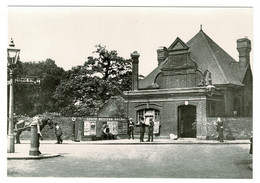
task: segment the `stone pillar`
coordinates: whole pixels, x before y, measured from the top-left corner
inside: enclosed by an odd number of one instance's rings
[[[32,156],[38,156],[39,154],[39,142],[37,130],[37,124],[33,123],[35,124],[31,124],[31,133],[30,146],[29,155]]]
[[[239,61],[240,67],[246,67],[250,62],[250,57],[251,45],[251,41],[249,39],[245,38],[242,38],[237,40],[237,49],[239,53]]]
[[[139,58],[140,54],[136,51],[135,51],[131,54],[132,62],[133,60],[132,69],[132,90],[138,90],[139,86],[139,74],[138,70]]]
[[[205,100],[198,102],[197,109],[196,108],[197,117],[196,115],[197,119],[197,130],[196,139],[201,140],[206,140],[207,135],[208,131],[206,112],[206,97]]]

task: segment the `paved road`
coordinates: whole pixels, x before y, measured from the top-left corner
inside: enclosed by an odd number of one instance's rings
[[[203,144],[172,144],[150,145],[106,145],[72,144],[42,144],[40,148],[42,152],[49,152],[62,154],[60,157],[37,160],[7,160],[7,166],[8,170],[7,173],[9,177],[115,177],[138,178],[227,178],[234,178],[245,179],[252,178],[252,170],[248,168],[252,161],[252,155],[248,154],[249,148],[249,144],[227,144],[223,145]],[[29,144],[17,144],[16,151],[20,149],[29,148]]]

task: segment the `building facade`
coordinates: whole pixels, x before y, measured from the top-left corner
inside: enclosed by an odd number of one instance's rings
[[[125,117],[134,119],[138,127],[139,122],[142,117],[147,121],[152,118],[159,129],[155,133],[156,136],[168,136],[172,133],[176,135],[180,138],[189,138],[206,139],[208,124],[207,118],[212,117],[252,117],[252,74],[250,64],[251,41],[247,38],[237,39],[237,48],[239,56],[239,61],[235,60],[219,46],[201,29],[192,39],[185,44],[178,36],[173,43],[168,48],[164,47],[157,50],[158,60],[158,66],[142,80],[137,79],[139,75],[138,70],[139,56],[138,52],[133,52],[131,56],[133,63],[132,67],[133,71],[133,80],[132,91],[124,91]]]

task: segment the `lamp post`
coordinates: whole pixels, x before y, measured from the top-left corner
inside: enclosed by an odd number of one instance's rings
[[[8,66],[10,78],[9,87],[10,87],[9,100],[9,118],[8,137],[8,142],[7,152],[9,153],[13,153],[15,152],[14,139],[13,120],[14,104],[13,86],[14,84],[14,71],[17,65],[17,62],[19,58],[20,50],[20,49],[15,48],[14,49],[15,45],[12,38],[9,45],[9,46],[7,50],[7,54]]]

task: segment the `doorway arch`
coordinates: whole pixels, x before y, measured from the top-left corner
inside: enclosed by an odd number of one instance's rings
[[[182,106],[178,106],[178,137],[181,138],[196,138],[196,127],[197,125],[194,126],[193,124],[196,119],[196,106],[192,105],[180,105]]]

